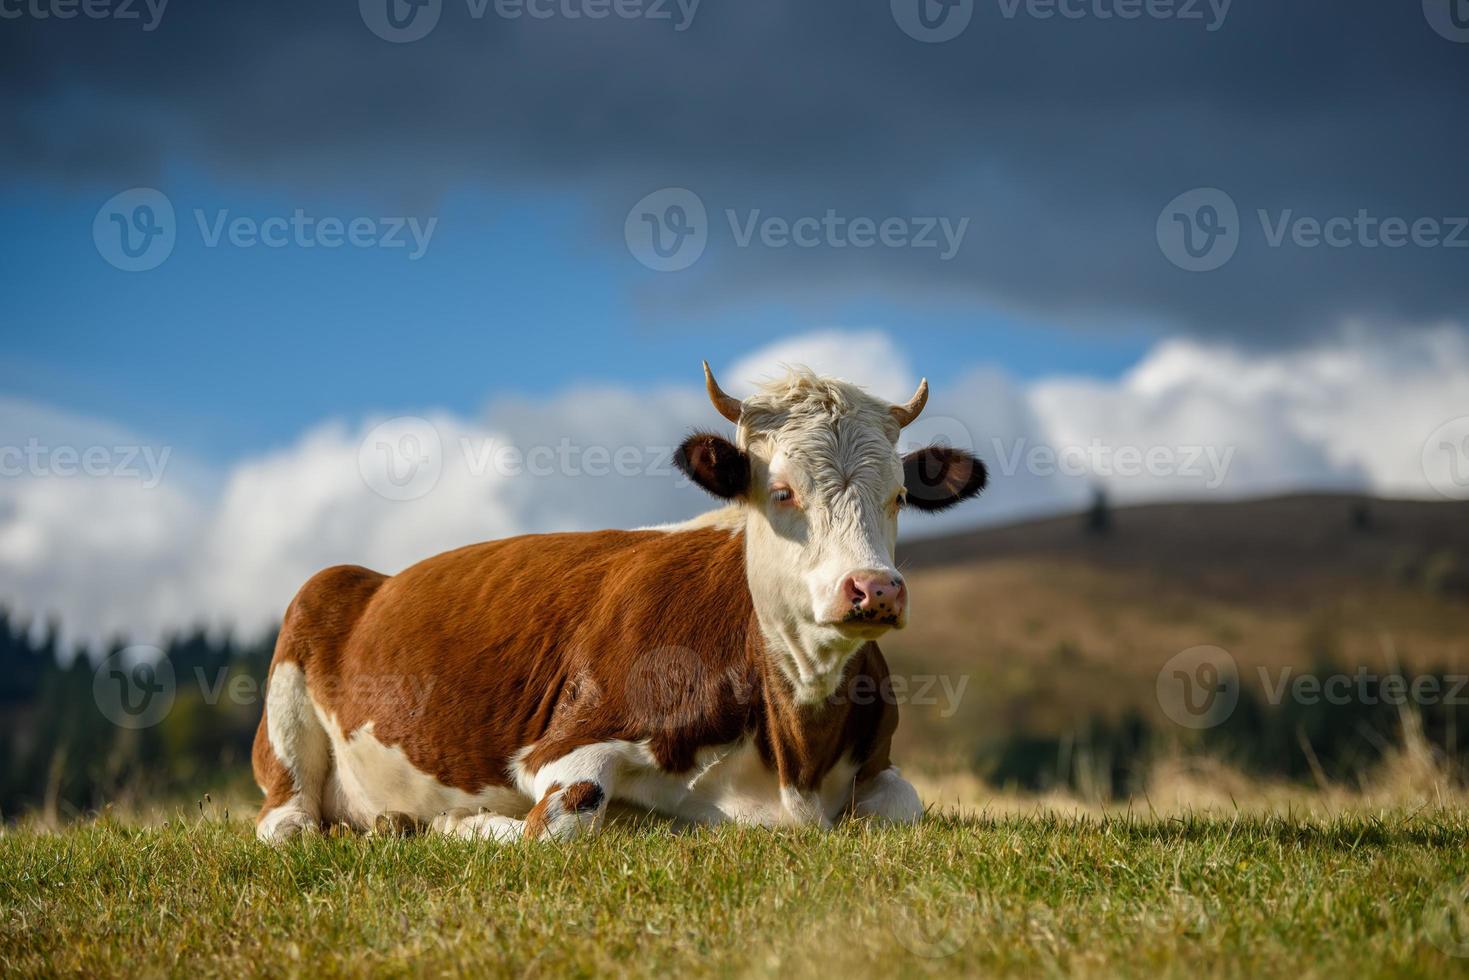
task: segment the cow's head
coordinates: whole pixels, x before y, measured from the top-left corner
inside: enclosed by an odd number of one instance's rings
[[[716,496],[738,502],[745,513],[747,569],[756,611],[767,637],[791,649],[798,686],[833,687],[848,656],[864,642],[907,622],[908,589],[894,562],[898,515],[904,509],[940,511],[980,492],[987,481],[984,465],[966,451],[934,445],[900,457],[896,448],[900,430],[919,415],[928,397],[926,380],[906,405],[891,405],[850,384],[797,368],[743,402],[722,392],[705,363],[706,387],[717,410],[737,426],[736,444],[706,432],[686,439],[675,460],[695,483]]]

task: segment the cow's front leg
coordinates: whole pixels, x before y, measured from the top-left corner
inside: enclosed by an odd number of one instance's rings
[[[520,779],[529,796],[537,801],[525,818],[523,834],[527,839],[546,840],[570,840],[601,827],[613,789],[612,779],[627,750],[624,743],[602,743],[581,746],[531,772],[522,771]]]
[[[897,823],[915,823],[923,816],[924,808],[914,787],[901,776],[897,768],[890,766],[875,776],[857,785],[853,815],[858,816],[871,816],[886,821]]]
[[[432,830],[473,840],[491,840],[503,843],[521,839],[562,841],[573,839],[600,826],[607,805],[607,793],[596,780],[578,780],[567,785],[551,782],[541,797],[522,820],[490,812],[448,811],[432,822]]]
[[[473,813],[466,811],[447,811],[431,821],[431,829],[436,832],[452,835],[471,840],[491,840],[504,843],[518,839],[524,835],[525,821],[487,811]]]
[[[598,780],[579,780],[566,785],[553,782],[527,815],[524,822],[524,836],[530,839],[565,841],[599,829],[606,811],[608,800],[606,791]]]
[[[832,820],[827,816],[819,791],[804,791],[792,786],[786,785],[781,787],[781,800],[784,817],[774,822],[787,826],[814,826],[824,829],[831,829],[833,825]]]

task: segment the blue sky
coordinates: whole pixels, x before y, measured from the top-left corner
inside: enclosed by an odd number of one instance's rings
[[[26,444],[101,452],[112,468],[82,480],[41,460],[0,477],[0,604],[61,616],[80,636],[145,635],[199,620],[268,626],[302,579],[343,560],[389,570],[470,540],[534,531],[636,525],[688,516],[709,502],[677,475],[511,477],[477,468],[465,445],[629,447],[651,460],[691,426],[718,424],[700,388],[699,360],[710,359],[730,390],[792,358],[906,399],[919,374],[934,386],[920,437],[967,439],[995,476],[981,501],[905,531],[914,534],[1079,508],[1099,483],[1120,503],[1347,488],[1434,499],[1468,496],[1469,448],[1469,284],[1462,247],[1319,244],[1321,223],[1365,213],[1378,223],[1452,222],[1469,213],[1464,115],[1469,33],[1435,22],[1418,3],[1236,3],[1212,26],[1149,7],[1146,16],[1033,17],[1026,6],[980,3],[950,37],[913,30],[917,1],[755,0],[704,4],[681,28],[650,17],[510,17],[444,0],[442,22],[420,39],[383,36],[380,0],[341,4],[170,3],[158,22],[22,15],[0,29],[0,339],[0,463]],[[289,219],[298,209],[313,218],[435,220],[426,250],[206,245],[194,218]],[[726,212],[788,221],[965,222],[966,236],[950,256],[900,245],[737,246]],[[645,201],[685,190],[707,208],[708,249],[684,271],[657,273],[632,239]],[[108,203],[131,188],[154,188],[173,215],[174,248],[156,268],[129,273],[109,263],[93,225],[146,214]],[[369,459],[391,417],[407,415],[416,446],[438,445],[443,478],[421,497],[401,501],[375,484]],[[155,485],[126,472],[130,442],[173,454]],[[1123,472],[1116,458],[1163,458],[1160,472]],[[1028,452],[1089,460],[1064,473]],[[676,230],[664,196],[657,241]]]
[[[668,308],[657,301],[723,256],[713,249],[687,272],[656,273],[638,264],[619,238],[598,227],[599,212],[566,197],[451,192],[425,208],[392,210],[368,198],[262,190],[254,185],[205,180],[195,175],[158,181],[174,206],[179,237],[172,253],[157,269],[127,273],[107,264],[93,243],[92,221],[102,203],[122,187],[20,184],[0,195],[0,224],[15,231],[0,247],[0,283],[8,308],[0,384],[7,392],[175,441],[199,458],[220,460],[281,444],[321,420],[437,407],[472,415],[499,396],[534,396],[594,382],[630,385],[684,384],[696,379],[701,357],[721,364],[778,338],[821,327],[880,327],[900,338],[915,367],[940,386],[974,363],[991,362],[1019,378],[1065,373],[1111,378],[1138,360],[1151,340],[1141,331],[1085,331],[986,310],[975,304],[907,304],[859,290],[820,302],[777,299]],[[422,258],[408,260],[407,249],[206,246],[193,211],[263,219],[299,208],[316,217],[407,215],[439,218]]]

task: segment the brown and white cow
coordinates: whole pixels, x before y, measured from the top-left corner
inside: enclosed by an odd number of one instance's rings
[[[310,579],[288,607],[276,647],[252,761],[266,800],[256,824],[260,838],[275,842],[331,822],[369,829],[387,815],[469,838],[568,838],[599,825],[611,800],[697,823],[830,824],[845,814],[913,822],[923,814],[918,796],[889,760],[890,741],[898,719],[877,637],[907,621],[909,597],[894,560],[898,512],[905,506],[937,511],[979,493],[986,481],[984,465],[966,452],[935,446],[899,458],[898,431],[918,415],[927,399],[926,381],[907,405],[891,406],[852,385],[798,369],[743,402],[722,393],[705,364],[706,383],[713,405],[737,427],[735,444],[707,432],[688,437],[675,457],[684,474],[729,505],[687,523],[640,530],[534,535],[476,544],[433,557],[390,577],[354,565],[329,568]]]

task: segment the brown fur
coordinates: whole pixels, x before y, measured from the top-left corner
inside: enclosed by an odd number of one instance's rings
[[[326,569],[307,582],[286,612],[273,663],[299,663],[313,699],[348,734],[371,721],[376,739],[400,747],[414,766],[450,786],[470,792],[511,784],[510,765],[516,752],[531,745],[525,766],[533,772],[582,745],[614,740],[647,741],[657,762],[670,773],[690,770],[699,749],[750,736],[783,784],[811,790],[844,755],[859,762],[859,782],[884,770],[897,709],[879,697],[842,697],[860,677],[874,692],[888,672],[876,644],[868,644],[851,660],[844,690],[829,704],[806,708],[793,703],[787,681],[764,651],[745,577],[742,534],[709,528],[680,532],[621,531],[525,536],[474,545],[428,559],[390,578],[353,565]],[[267,792],[266,811],[291,796],[290,777],[270,749],[263,717],[253,753],[257,779]]]
[[[580,781],[573,784],[566,789],[563,798],[563,804],[568,812],[581,813],[597,809],[601,804],[604,798],[603,790],[597,783],[589,781]]]
[[[561,784],[553,782],[541,799],[531,808],[525,819],[524,835],[529,839],[540,839],[546,832],[550,818],[550,809],[556,796],[561,790]]]

